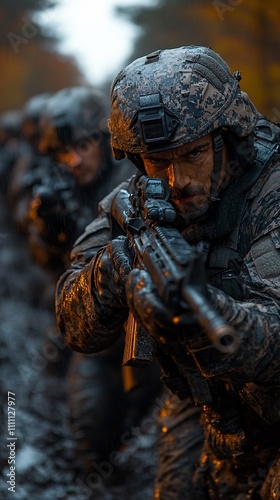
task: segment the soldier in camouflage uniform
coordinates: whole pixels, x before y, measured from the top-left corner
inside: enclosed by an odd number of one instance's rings
[[[62,89],[49,98],[40,120],[39,150],[42,156],[49,159],[48,169],[43,170],[40,163],[31,178],[32,186],[32,201],[30,205],[28,227],[29,246],[34,259],[47,269],[54,271],[57,279],[68,262],[69,251],[77,237],[82,233],[84,228],[98,213],[98,202],[120,182],[133,173],[135,169],[127,160],[122,162],[118,171],[114,166],[115,161],[111,153],[109,142],[109,134],[106,121],[108,116],[107,103],[104,94],[89,87],[80,86]]]
[[[52,172],[42,172],[33,187],[33,198],[30,205],[28,229],[28,237],[29,247],[34,260],[55,277],[54,286],[61,272],[68,267],[70,251],[75,239],[83,232],[84,228],[98,213],[98,202],[117,185],[136,171],[134,165],[126,159],[119,164],[113,157],[110,145],[110,135],[107,127],[108,109],[104,94],[92,88],[80,86],[63,89],[56,93],[49,99],[40,122],[40,150],[52,160]],[[57,373],[67,370],[68,394],[71,428],[75,443],[75,447],[81,468],[88,473],[93,471],[97,463],[107,460],[111,451],[118,450],[121,444],[119,437],[132,426],[136,426],[151,405],[160,389],[157,370],[153,367],[148,367],[130,386],[131,391],[127,391],[127,378],[131,379],[131,373],[125,373],[121,365],[123,346],[121,338],[117,347],[91,357],[77,352],[69,359],[69,353],[61,346],[60,357],[50,360],[48,368]],[[145,384],[150,379],[149,391]],[[106,440],[100,439],[106,432]],[[54,342],[58,342],[56,336],[54,331]],[[52,338],[48,334],[48,345]]]
[[[27,216],[29,204],[31,197],[32,183],[25,181],[34,177],[36,172],[40,167],[40,178],[47,175],[48,171],[52,165],[50,159],[41,155],[38,149],[39,143],[39,122],[47,102],[51,94],[44,93],[38,94],[30,98],[25,104],[21,112],[21,118],[19,132],[22,144],[26,151],[25,153],[20,151],[14,164],[9,180],[7,192],[8,199],[12,212],[13,220],[16,227],[20,232],[26,235]]]
[[[28,153],[28,149],[21,139],[20,134],[22,118],[22,114],[20,110],[10,110],[0,115],[0,193],[6,194],[11,177],[13,168],[19,157]]]
[[[162,431],[159,442],[159,459],[154,498],[163,500],[204,499],[211,500],[280,499],[280,460],[279,447],[280,393],[279,343],[280,255],[279,183],[280,179],[279,127],[261,116],[239,85],[240,73],[231,74],[228,66],[222,58],[209,48],[190,46],[167,50],[160,50],[136,60],[118,74],[112,86],[110,127],[112,146],[116,159],[127,157],[147,176],[165,179],[170,188],[170,202],[182,219],[181,232],[187,242],[193,245],[203,242],[206,262],[204,292],[214,311],[218,313],[237,331],[241,342],[234,352],[219,352],[196,321],[193,313],[163,303],[149,273],[143,269],[133,268],[133,259],[127,237],[110,231],[110,209],[114,196],[114,192],[101,203],[102,213],[89,227],[72,251],[72,267],[61,278],[57,286],[56,309],[59,328],[70,347],[80,352],[99,352],[113,345],[120,333],[130,310],[157,344],[159,360],[165,360],[163,367],[164,380],[173,393],[161,412]],[[136,179],[122,186],[131,193],[135,192]],[[184,326],[183,317],[189,316],[191,328]]]

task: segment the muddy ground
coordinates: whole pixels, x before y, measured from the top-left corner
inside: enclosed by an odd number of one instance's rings
[[[0,499],[29,500],[119,500],[147,500],[152,497],[154,471],[156,456],[155,445],[156,435],[155,412],[151,412],[138,429],[133,431],[134,439],[130,440],[119,459],[118,468],[123,474],[121,484],[110,484],[110,478],[114,476],[116,465],[114,461],[101,466],[99,472],[92,475],[86,474],[74,453],[74,444],[69,425],[69,412],[66,400],[66,376],[51,367],[54,358],[61,350],[57,340],[57,350],[46,347],[46,337],[54,319],[52,312],[40,299],[44,275],[30,260],[23,237],[16,232],[10,222],[3,199],[1,203],[0,254],[0,403],[0,464],[1,468],[0,491]],[[8,435],[8,408],[15,408],[15,436]],[[14,457],[15,459],[15,493],[7,488],[13,489],[13,483],[7,483],[11,476]],[[10,410],[10,424],[13,424],[12,416],[14,412]],[[8,393],[10,393],[10,406],[8,406]]]

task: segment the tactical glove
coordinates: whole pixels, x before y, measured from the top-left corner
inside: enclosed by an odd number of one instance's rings
[[[240,344],[240,338],[234,328],[223,319],[213,308],[208,300],[208,292],[205,284],[195,288],[193,283],[187,293],[189,302],[184,301],[180,302],[176,305],[167,304],[160,298],[156,288],[148,272],[142,269],[133,269],[127,279],[126,286],[127,302],[135,317],[149,334],[157,340],[163,343],[170,344],[187,343],[189,348],[196,349],[203,347],[211,341],[220,352],[228,354],[234,353],[238,348]]]
[[[175,309],[170,307],[170,304],[165,304],[158,295],[156,287],[153,282],[149,273],[142,269],[135,268],[129,273],[126,283],[126,288],[127,302],[135,317],[149,334],[157,340],[164,342],[178,340],[177,334],[182,333],[182,329],[186,327],[190,328],[196,323],[193,312],[189,309],[183,310],[179,306]]]
[[[125,236],[120,236],[110,242],[107,246],[102,248],[97,254],[95,260],[93,270],[93,281],[92,285],[101,307],[118,308],[127,308],[127,305],[125,289],[125,281],[128,274],[132,268],[133,259],[132,250],[130,249],[128,240]]]
[[[28,217],[28,222],[29,226],[32,225],[34,233],[36,231],[45,244],[63,249],[71,249],[74,242],[77,237],[77,215],[69,211],[60,203],[58,195],[55,191],[44,186],[39,186],[34,191],[29,204]]]

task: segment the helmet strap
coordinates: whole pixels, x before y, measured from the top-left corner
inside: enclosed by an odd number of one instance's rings
[[[218,184],[220,177],[222,169],[223,157],[223,144],[224,144],[222,136],[219,130],[215,130],[212,134],[213,141],[214,161],[214,165],[211,178],[212,182],[211,185],[210,202],[219,201],[218,192]]]
[[[147,175],[146,171],[145,170],[143,161],[140,156],[139,154],[131,153],[126,153],[125,156],[145,175]]]

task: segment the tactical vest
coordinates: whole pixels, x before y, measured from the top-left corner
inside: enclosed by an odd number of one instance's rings
[[[240,247],[239,242],[239,236],[240,216],[233,231],[222,245],[210,246],[207,269],[209,282],[214,286],[222,290],[227,294],[237,300],[242,300],[242,292],[238,281],[238,277],[243,260],[250,247],[250,242]],[[255,132],[255,139],[256,157],[253,168],[249,171],[246,180],[247,188],[247,192],[243,199],[242,206],[238,207],[240,214],[247,200],[247,197],[251,192],[261,174],[272,159],[274,155],[280,151],[280,126],[263,118],[258,121]],[[229,204],[233,200],[226,201]],[[257,192],[253,194],[256,196]]]
[[[181,344],[178,351],[171,352],[169,347],[159,346],[158,358],[164,373],[162,379],[166,386],[181,399],[191,397],[195,404],[210,408],[215,394],[211,394],[208,381],[200,373],[191,357],[183,354]],[[243,260],[250,247],[251,241],[240,247],[239,242],[239,232],[240,220],[237,220],[233,230],[228,237],[224,239],[222,244],[209,245],[208,266],[208,272],[209,282],[236,300],[242,300],[242,293],[238,278]],[[275,154],[280,152],[280,130],[279,126],[261,117],[255,131],[255,140],[256,156],[253,167],[245,173],[240,200],[241,204],[238,208],[238,214],[242,212],[249,196],[256,196],[259,190],[255,189],[258,179]],[[234,429],[239,432],[239,421],[236,417],[235,408],[231,406],[232,396],[222,387],[216,387],[219,395],[223,389],[229,414],[219,420],[219,414],[214,417],[219,428],[215,439],[221,431],[227,433],[233,437]],[[243,389],[243,398],[259,415],[262,407],[257,403],[251,390]],[[241,446],[240,440],[233,439],[233,441],[229,438],[225,448],[230,449],[231,443],[235,440],[234,446]],[[236,200],[231,198],[225,200],[223,209],[225,214],[230,203]],[[120,233],[119,228],[111,227],[111,233],[114,238]],[[186,366],[187,359],[191,363]],[[209,419],[213,417],[212,412]]]
[[[195,403],[204,408],[205,431],[209,445],[216,454],[222,458],[227,456],[232,458],[241,456],[245,447],[250,447],[247,431],[243,428],[240,417],[240,413],[248,413],[248,422],[254,427],[254,419],[260,418],[264,425],[268,425],[268,432],[262,431],[257,438],[259,442],[268,444],[275,434],[273,430],[274,425],[278,425],[279,415],[277,405],[266,404],[275,400],[267,390],[253,383],[229,387],[222,381],[215,378],[209,382],[199,371],[191,357],[180,353],[181,347],[178,351],[170,352],[168,357],[168,348],[159,358],[165,372],[163,379],[169,389],[181,399],[191,397]],[[257,184],[258,179],[269,163],[280,150],[280,129],[278,125],[272,123],[265,119],[261,119],[257,125],[255,143],[257,155],[253,167],[246,176],[246,181],[243,185],[244,195],[238,210],[239,218],[233,230],[222,244],[215,244],[209,247],[208,264],[208,274],[209,282],[236,300],[243,300],[242,293],[239,283],[239,275],[241,266],[245,256],[250,249],[251,241],[246,242],[240,245],[239,237],[240,219],[242,211],[246,206],[259,192],[262,186]],[[276,395],[275,388],[271,388],[271,392]],[[217,352],[217,363],[220,356]]]

